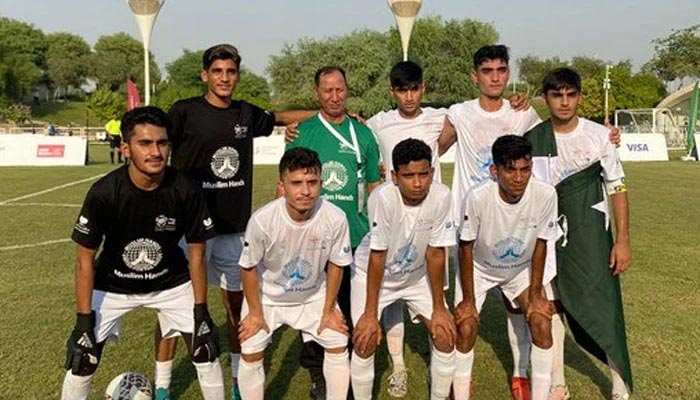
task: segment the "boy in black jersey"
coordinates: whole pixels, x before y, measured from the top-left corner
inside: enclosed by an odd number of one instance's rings
[[[199,188],[187,178],[166,164],[170,150],[168,135],[170,124],[167,114],[155,107],[142,107],[128,112],[122,120],[123,140],[120,150],[132,161],[129,165],[116,169],[95,183],[88,192],[72,234],[77,245],[75,273],[77,322],[67,342],[66,373],[62,391],[62,399],[86,399],[106,341],[119,335],[121,319],[126,313],[138,307],[145,307],[157,310],[163,338],[179,333],[184,336],[198,374],[204,399],[221,399],[224,395],[223,379],[218,357],[218,338],[206,305],[206,284],[205,241],[214,236],[214,224]],[[187,244],[189,263],[179,243],[184,234]],[[96,260],[97,251],[101,244],[102,250]]]
[[[238,338],[238,327],[243,296],[241,286],[239,260],[243,242],[243,237],[252,209],[253,149],[253,138],[271,134],[275,124],[285,125],[301,118],[299,112],[291,111],[273,114],[247,102],[235,100],[231,98],[240,77],[240,55],[234,45],[222,44],[211,47],[204,52],[201,79],[208,87],[206,95],[181,100],[175,103],[169,112],[173,125],[171,137],[173,151],[172,165],[200,184],[217,230],[217,235],[208,241],[206,253],[209,284],[220,286],[223,303],[227,311],[227,326],[233,383],[232,398],[240,399],[236,379],[240,355],[240,346]],[[177,339],[157,340],[156,387],[166,388],[169,384]]]

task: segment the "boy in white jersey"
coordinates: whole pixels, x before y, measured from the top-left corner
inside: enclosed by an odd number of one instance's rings
[[[283,196],[267,204],[253,215],[246,230],[244,248],[239,262],[243,269],[242,280],[245,299],[239,335],[242,347],[242,359],[239,371],[239,385],[243,399],[263,399],[265,374],[263,367],[264,351],[275,330],[284,324],[301,331],[304,341],[313,340],[325,348],[323,372],[326,382],[328,399],[346,399],[349,383],[349,368],[347,346],[347,326],[336,303],[336,299],[344,267],[353,263],[347,221],[342,210],[319,197],[321,181],[321,165],[317,153],[305,148],[294,148],[286,152],[280,162],[278,187]]]
[[[453,105],[448,109],[447,118],[454,129],[448,130],[440,139],[440,151],[445,152],[456,140],[457,144],[452,190],[454,213],[456,219],[461,219],[463,215],[461,208],[467,190],[491,179],[490,168],[492,164],[491,147],[497,138],[507,134],[523,135],[527,130],[541,121],[532,106],[522,111],[503,99],[510,73],[508,48],[502,45],[488,45],[479,49],[473,56],[473,70],[471,74],[472,81],[479,86],[480,94],[478,98]],[[527,370],[529,362],[530,340],[527,325],[523,314],[509,307],[508,302],[504,301],[508,310],[508,334],[514,363],[511,391],[514,400],[528,400],[530,391]],[[456,273],[455,279],[457,283],[460,277]],[[455,254],[455,264],[459,263]]]
[[[532,165],[531,154],[532,146],[523,137],[508,134],[497,139],[492,148],[494,164],[489,168],[497,180],[488,182],[469,191],[465,199],[463,219],[460,229],[460,289],[455,292],[455,317],[459,333],[457,343],[457,369],[454,386],[454,398],[460,400],[471,398],[469,384],[474,357],[473,348],[477,337],[478,316],[488,290],[498,287],[509,301],[517,304],[526,311],[532,339],[532,370],[531,399],[545,400],[549,392],[552,365],[551,306],[546,298],[545,287],[553,277],[553,271],[545,271],[547,242],[558,238],[557,217],[557,197],[553,186],[530,179]]]
[[[606,127],[577,116],[577,110],[581,97],[581,79],[576,72],[568,68],[560,68],[550,72],[543,80],[543,92],[552,117],[527,133],[525,137],[533,143],[534,174],[537,178],[556,185],[560,201],[560,213],[566,222],[566,238],[557,248],[557,289],[574,338],[581,346],[610,367],[612,382],[612,400],[627,399],[632,389],[632,378],[626,339],[619,275],[629,267],[631,259],[628,206],[623,170],[615,147],[609,143]],[[563,367],[564,327],[560,326],[560,334],[554,334],[555,363],[550,400],[559,400],[569,398],[564,378]],[[611,234],[608,195],[612,204],[616,229],[614,241]]]
[[[381,329],[378,318],[384,308],[397,301],[404,301],[413,319],[422,321],[431,333],[431,399],[444,399],[448,396],[454,369],[454,342],[456,334],[454,320],[445,303],[443,285],[446,247],[454,244],[454,228],[449,190],[443,185],[433,181],[432,155],[429,147],[421,140],[407,139],[397,144],[392,154],[393,167],[392,180],[380,186],[370,196],[368,204],[371,228],[356,253],[356,261],[352,278],[352,303],[365,306],[351,309],[355,328],[353,336],[354,351],[351,363],[352,384],[355,400],[371,399],[374,376],[374,354],[381,339]]]

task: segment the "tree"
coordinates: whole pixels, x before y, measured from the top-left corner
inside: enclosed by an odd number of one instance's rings
[[[193,51],[185,49],[180,57],[166,65],[166,69],[168,76],[168,82],[175,85],[187,87],[198,87],[203,86],[200,76],[200,73],[202,69],[202,60],[203,50]]]
[[[566,62],[556,57],[545,59],[532,55],[528,55],[517,60],[519,71],[519,79],[527,83],[528,85],[528,95],[533,96],[541,93],[542,81],[548,72],[556,68],[567,66]]]
[[[700,25],[695,25],[684,29],[674,30],[669,36],[662,38],[658,38],[652,41],[655,46],[655,56],[645,65],[645,70],[652,71],[661,79],[668,82],[678,79],[682,88],[685,77],[700,77]]]
[[[126,83],[127,78],[133,77],[136,84],[142,88],[144,80],[143,51],[142,43],[125,33],[118,33],[110,36],[101,36],[95,44],[91,62],[92,68],[91,75],[97,80],[100,85],[106,85],[112,90],[116,90]],[[150,73],[152,85],[160,83],[160,71],[152,54],[150,54]]]
[[[31,110],[29,106],[22,104],[11,104],[7,106],[0,106],[0,119],[4,119],[8,121],[12,122],[16,124],[22,123],[26,121],[31,119]]]
[[[55,99],[61,89],[67,90],[69,86],[77,87],[83,84],[88,74],[88,65],[91,52],[90,47],[82,37],[69,33],[62,32],[47,35],[48,46],[48,50],[46,54],[46,61],[48,77],[55,89],[54,97]]]
[[[313,77],[316,70],[325,65],[336,65],[346,69],[349,89],[348,108],[371,114],[391,107],[392,103],[389,94],[388,75],[393,64],[401,60],[402,54],[398,30],[394,28],[386,32],[366,30],[356,31],[349,34],[320,40],[302,39],[293,44],[287,44],[279,55],[273,56],[267,70],[271,77],[275,102],[285,108],[316,108],[317,104],[313,96]],[[483,45],[496,42],[499,36],[492,25],[470,20],[454,20],[444,21],[438,17],[428,17],[417,21],[411,43],[410,58],[422,65],[425,71],[424,79],[427,87],[425,101],[444,105],[475,96],[478,92],[475,86],[470,82],[469,75],[472,69],[471,61],[473,52]]]
[[[41,76],[41,72],[32,61],[29,55],[20,53],[16,53],[9,48],[4,44],[0,42],[0,103],[8,104],[12,102],[18,102],[31,92]]]
[[[3,17],[0,17],[0,45],[15,55],[24,55],[28,56],[31,62],[39,68],[44,68],[46,52],[48,49],[48,43],[43,32],[32,25],[19,21]]]
[[[126,101],[124,96],[117,92],[111,91],[109,87],[104,85],[98,87],[92,95],[87,99],[86,104],[89,111],[101,119],[106,120],[110,119],[113,114],[122,115],[126,110]]]
[[[610,78],[612,83],[609,95],[609,110],[639,108],[649,108],[654,106],[666,96],[666,89],[662,81],[653,75],[645,72],[633,73],[631,62],[626,59],[613,66],[610,71]],[[602,85],[606,73],[603,68],[593,76],[582,79],[583,100],[579,110],[580,115],[589,118],[602,121],[604,117],[604,91]]]

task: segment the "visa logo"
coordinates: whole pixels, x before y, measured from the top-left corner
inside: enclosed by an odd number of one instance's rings
[[[627,144],[628,151],[633,152],[649,152],[649,148],[647,144],[638,143],[635,143],[631,144]]]

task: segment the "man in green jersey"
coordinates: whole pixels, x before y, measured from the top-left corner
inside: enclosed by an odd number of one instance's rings
[[[287,145],[287,149],[298,147],[305,147],[317,152],[322,163],[322,196],[344,211],[348,220],[353,252],[359,245],[363,236],[369,231],[367,213],[365,205],[367,195],[380,184],[379,150],[371,130],[358,121],[346,115],[347,85],[344,69],[328,65],[318,70],[315,75],[315,95],[321,107],[317,114],[298,125],[299,135],[295,140]],[[322,398],[325,391],[322,371],[323,349],[315,343],[308,343],[303,346],[300,362],[302,366],[310,370],[313,382],[312,397]],[[350,312],[350,274],[344,274],[338,296],[338,303],[348,323],[352,320]]]
[[[114,164],[114,154],[116,150],[118,157],[118,162],[122,164],[122,154],[120,149],[121,139],[121,121],[117,117],[116,113],[113,113],[111,121],[110,119],[105,126],[107,137],[110,143],[110,159],[112,164]]]

